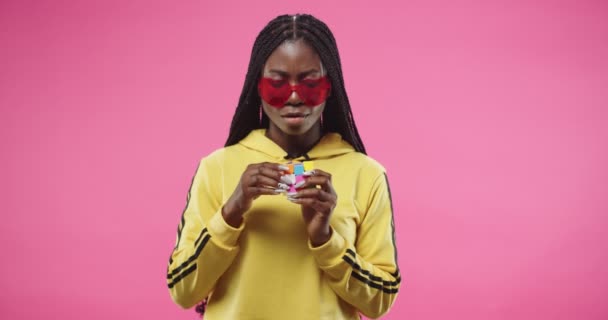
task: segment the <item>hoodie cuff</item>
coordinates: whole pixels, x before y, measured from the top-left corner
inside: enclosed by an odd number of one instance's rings
[[[208,230],[212,241],[222,248],[230,250],[236,248],[238,239],[241,233],[244,228],[244,221],[237,229],[227,224],[222,215],[221,208],[211,218],[208,223]]]
[[[344,237],[339,234],[332,227],[332,234],[329,240],[325,243],[317,247],[313,247],[309,238],[308,242],[308,246],[312,253],[320,268],[328,268],[336,265],[342,261],[342,258],[346,251],[348,245]]]

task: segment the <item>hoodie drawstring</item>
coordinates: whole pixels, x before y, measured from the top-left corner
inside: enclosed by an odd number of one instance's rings
[[[304,154],[288,154],[283,158],[286,160],[292,160],[303,156],[306,161],[310,161],[310,158],[307,153],[302,153]]]

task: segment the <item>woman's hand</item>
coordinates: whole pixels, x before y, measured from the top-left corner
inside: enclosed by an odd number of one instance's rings
[[[337,203],[337,195],[331,183],[331,174],[315,168],[312,173],[297,190],[299,190],[296,194],[289,197],[292,202],[301,204],[302,208],[302,213],[312,245],[316,247],[321,245],[328,241],[331,236],[331,229],[329,223],[331,215]]]
[[[261,195],[275,195],[280,193],[277,189],[279,185],[282,170],[289,170],[285,166],[273,163],[263,162],[265,163],[250,164],[243,173],[239,182],[235,190],[222,209],[222,214],[226,222],[231,226],[236,228],[241,225],[243,219],[242,216],[251,206],[253,201]]]

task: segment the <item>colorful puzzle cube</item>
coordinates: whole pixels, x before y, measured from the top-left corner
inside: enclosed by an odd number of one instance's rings
[[[305,180],[304,173],[314,170],[314,165],[313,161],[305,161],[301,163],[289,163],[285,165],[289,168],[285,173],[287,173],[281,177],[281,181],[290,187],[287,191],[287,195],[292,195],[298,192],[294,186]]]

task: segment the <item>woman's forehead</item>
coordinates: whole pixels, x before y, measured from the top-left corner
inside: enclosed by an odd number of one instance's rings
[[[299,73],[312,70],[319,71],[322,69],[321,60],[318,54],[313,47],[308,44],[304,41],[300,39],[295,41],[287,41],[283,43],[274,50],[266,61],[264,68],[264,72],[277,71],[284,73]]]

